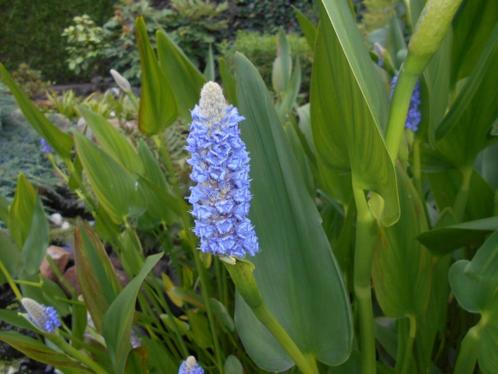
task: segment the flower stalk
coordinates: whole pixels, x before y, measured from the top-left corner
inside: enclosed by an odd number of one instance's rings
[[[253,273],[255,267],[253,263],[245,260],[235,260],[235,262],[224,261],[225,266],[237,289],[237,290],[256,316],[277,340],[292,359],[301,372],[305,374],[318,374],[315,360],[307,358],[302,352],[286,331],[267,307],[258,289]]]

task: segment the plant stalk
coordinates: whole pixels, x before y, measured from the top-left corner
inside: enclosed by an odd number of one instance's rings
[[[69,355],[75,359],[83,363],[97,374],[105,374],[108,372],[87,355],[83,353],[66,342],[63,338],[58,335],[54,334],[47,334],[46,336],[53,342]]]
[[[359,313],[361,362],[363,374],[372,374],[376,373],[376,356],[375,345],[374,322],[372,303],[371,286],[371,275],[373,251],[377,236],[375,220],[369,209],[364,193],[363,189],[358,186],[353,177],[353,192],[356,205],[357,215],[354,267],[354,291]]]
[[[225,260],[225,266],[233,281],[239,293],[252,310],[256,316],[277,340],[292,359],[300,371],[304,374],[318,374],[318,370],[314,359],[306,357],[267,307],[264,302],[258,288],[253,274],[254,266],[251,262],[243,260],[235,260],[235,263],[227,263]]]
[[[413,352],[413,346],[416,334],[416,318],[412,314],[408,316],[409,327],[409,331],[408,335],[401,360],[400,369],[400,374],[405,374],[409,373],[410,365],[412,360]]]
[[[19,301],[22,299],[22,295],[14,280],[7,269],[2,261],[0,261],[0,271],[4,276],[6,280],[13,292],[16,297]]]

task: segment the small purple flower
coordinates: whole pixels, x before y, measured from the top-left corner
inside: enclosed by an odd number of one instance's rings
[[[407,116],[405,123],[405,127],[413,132],[417,132],[418,128],[421,121],[421,113],[419,107],[421,103],[420,86],[418,80],[417,82],[414,91],[413,91]],[[391,85],[391,96],[393,95],[394,89],[397,83],[398,77],[397,74],[392,78]]]
[[[240,136],[239,123],[244,119],[238,112],[237,108],[227,104],[220,86],[213,82],[208,82],[203,87],[199,104],[192,111],[192,121],[186,147],[192,157],[187,161],[192,167],[190,178],[195,184],[190,190],[189,202],[193,205],[192,211],[195,221],[194,233],[200,238],[200,251],[225,256],[233,256],[241,258],[248,254],[255,255],[259,249],[258,241],[253,226],[248,217],[251,198],[249,172],[249,155]]]
[[[40,304],[34,300],[29,298],[22,298],[21,302],[28,315],[28,319],[37,327],[42,330],[49,333],[53,333],[61,324],[57,311],[53,307]]]
[[[194,356],[189,356],[187,359],[182,362],[179,368],[178,374],[204,374],[204,370],[197,362]]]
[[[40,138],[39,143],[41,148],[41,152],[46,154],[53,153],[53,149],[49,144],[44,138]]]

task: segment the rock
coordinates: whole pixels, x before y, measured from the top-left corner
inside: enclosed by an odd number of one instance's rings
[[[47,249],[46,254],[51,257],[54,262],[62,274],[64,272],[71,258],[71,253],[65,249],[61,247],[55,246],[49,246]],[[43,277],[54,281],[58,280],[56,276],[53,272],[48,261],[44,258],[40,266],[40,272]]]
[[[68,284],[69,284],[75,289],[77,294],[81,294],[81,288],[77,277],[76,268],[75,266],[72,266],[68,268],[64,274],[64,278]]]

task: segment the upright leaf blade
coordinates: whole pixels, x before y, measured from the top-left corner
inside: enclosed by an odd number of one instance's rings
[[[327,167],[341,174],[352,173],[362,188],[376,192],[384,199],[384,209],[380,218],[384,225],[390,225],[396,222],[399,216],[399,205],[394,167],[385,146],[380,130],[386,119],[387,111],[387,96],[385,88],[364,46],[363,41],[345,1],[322,0],[320,23],[315,49],[311,89],[311,115],[313,134],[318,156]]]
[[[62,131],[49,121],[45,116],[31,101],[22,91],[17,85],[5,67],[0,63],[0,79],[7,85],[14,96],[21,110],[28,121],[39,134],[42,137],[64,158],[70,158],[73,142],[72,137]]]
[[[147,258],[142,269],[139,273],[123,290],[116,298],[110,306],[104,317],[103,326],[103,334],[110,352],[114,367],[117,373],[123,373],[125,368],[128,355],[131,349],[130,337],[135,311],[135,303],[142,284],[146,277],[162,256],[162,252]]]
[[[498,79],[498,38],[498,23],[497,23],[484,49],[479,61],[465,85],[460,92],[451,109],[436,132],[437,146],[441,153],[456,166],[471,166],[478,153],[487,146],[498,140],[497,136],[492,137],[490,133],[491,127],[498,117],[498,91],[495,83]]]
[[[132,172],[141,173],[143,168],[137,154],[137,152],[129,140],[117,129],[112,125],[101,115],[92,111],[85,107],[81,107],[80,110],[86,122],[92,130],[92,132],[105,152],[107,152],[113,159],[121,164],[125,168]]]
[[[10,207],[8,225],[12,238],[20,249],[22,248],[29,234],[33,213],[37,199],[37,194],[34,188],[22,172],[18,177],[15,197]]]
[[[177,117],[177,106],[173,90],[174,86],[170,85],[159,66],[158,61],[149,40],[145,23],[142,17],[138,17],[136,22],[137,40],[140,54],[141,66],[141,92],[139,112],[139,129],[144,133],[150,135],[156,134],[163,130],[172,123]]]
[[[294,8],[294,13],[295,11],[296,18],[309,46],[313,50],[314,50],[317,31],[315,26],[309,18],[302,12],[298,8]]]
[[[181,49],[170,39],[164,31],[160,30],[156,33],[157,43],[157,49],[160,67],[166,79],[167,83],[171,88],[177,104],[178,111],[178,115],[185,117],[189,115],[189,112],[199,100],[200,91],[205,81],[204,77],[185,55]]]
[[[102,322],[105,313],[119,292],[120,288],[119,282],[109,258],[101,242],[91,230],[85,225],[80,225],[75,231],[75,262],[77,275],[87,308],[98,331],[102,331]]]
[[[302,351],[329,365],[336,365],[346,360],[351,350],[352,339],[350,307],[338,267],[330,249],[330,245],[320,223],[320,216],[299,174],[294,157],[272,104],[269,93],[256,69],[244,56],[238,54],[234,57],[237,87],[237,100],[241,113],[246,119],[241,126],[242,135],[251,157],[251,173],[253,198],[251,216],[260,242],[260,252],[253,259],[256,266],[255,275],[258,286],[267,305]],[[270,371],[279,371],[287,369],[293,364],[270,334],[254,316],[249,308],[239,296],[236,301],[236,324],[245,348],[259,366]]]

